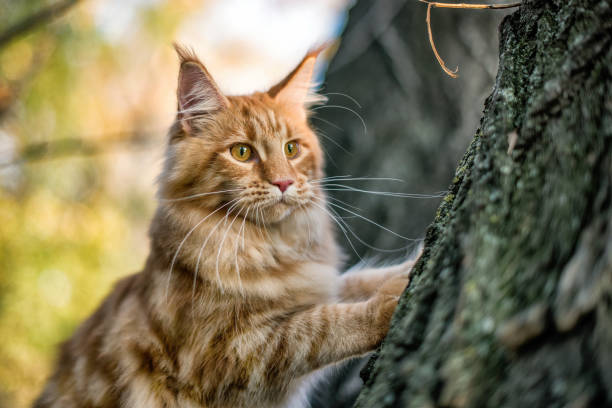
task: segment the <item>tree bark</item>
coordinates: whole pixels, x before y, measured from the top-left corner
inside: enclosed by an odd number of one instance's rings
[[[455,173],[455,178],[426,235],[424,252],[413,273],[412,281],[400,301],[387,339],[362,373],[367,382],[358,399],[356,407],[563,407],[612,406],[612,19],[612,8],[610,0],[526,0],[519,10],[504,19],[501,28],[499,69],[492,94],[488,97],[480,127]]]

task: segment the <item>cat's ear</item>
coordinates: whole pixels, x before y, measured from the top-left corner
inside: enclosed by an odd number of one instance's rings
[[[282,80],[271,88],[267,93],[276,101],[288,107],[298,114],[306,118],[307,112],[307,108],[312,105],[325,102],[326,98],[313,92],[313,76],[316,60],[319,54],[329,46],[327,44],[309,51],[306,55],[293,71],[292,71]]]
[[[229,106],[228,100],[221,92],[212,77],[194,53],[174,43],[174,47],[180,59],[180,69],[179,73],[177,94],[178,100],[178,111],[177,115],[185,132],[189,133],[193,126],[193,120],[204,117],[207,115],[218,111]]]

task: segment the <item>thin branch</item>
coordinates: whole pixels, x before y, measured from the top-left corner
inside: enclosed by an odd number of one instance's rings
[[[451,71],[445,64],[438,52],[435,46],[432,33],[431,24],[431,8],[435,7],[442,8],[465,9],[505,9],[519,7],[523,2],[496,5],[490,4],[477,4],[455,3],[444,3],[425,0],[419,0],[419,1],[428,5],[427,10],[426,21],[430,45],[439,64],[446,73],[453,78],[457,78],[458,67]]]
[[[157,141],[152,136],[156,136],[164,132],[160,131],[133,131],[119,132],[106,137],[100,140],[88,140],[76,137],[60,139],[29,144],[22,148],[14,159],[3,163],[0,161],[0,169],[21,164],[74,156],[89,156],[107,153],[112,151],[121,150],[139,149],[151,145]],[[0,160],[4,152],[0,151]]]
[[[60,16],[81,0],[64,0],[51,5],[27,17],[0,33],[0,48],[14,39],[39,26],[51,20]]]
[[[420,2],[428,4],[429,6],[441,8],[467,9],[503,9],[519,7],[523,2],[517,2],[513,3],[496,5],[490,4],[477,4],[455,3],[447,3],[437,2],[425,0],[419,0]]]
[[[428,32],[429,40],[431,47],[438,62],[441,67],[447,74],[453,78],[457,78],[458,67],[456,67],[454,71],[450,70],[445,64],[438,52],[435,46],[432,33],[430,21],[430,11],[433,5],[430,3],[427,8],[426,20]],[[424,0],[419,0],[422,1]]]

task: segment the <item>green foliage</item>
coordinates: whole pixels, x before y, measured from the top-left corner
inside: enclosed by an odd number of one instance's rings
[[[109,134],[139,126],[134,120],[143,118],[137,108],[125,102],[126,96],[116,92],[125,85],[110,87],[134,73],[125,71],[125,65],[142,68],[130,60],[137,53],[129,53],[124,39],[112,40],[104,36],[96,22],[95,5],[83,2],[69,10],[64,17],[44,23],[0,48],[0,143],[8,136],[16,145],[13,154],[0,144],[0,407],[5,405],[19,407],[29,406],[50,373],[58,344],[69,336],[76,326],[91,313],[118,278],[141,269],[148,250],[146,230],[153,207],[153,173],[133,177],[141,171],[134,153],[114,152],[111,148],[131,133],[117,136],[109,142]],[[137,17],[146,35],[138,36],[139,46],[168,48],[180,20],[193,5],[189,2],[171,2],[176,6],[173,13],[169,2],[162,1],[137,11]],[[44,158],[49,144],[67,139],[76,139],[109,149],[109,154],[28,162],[28,151]],[[0,0],[0,32],[43,8],[56,2],[39,0],[25,1]],[[25,151],[24,163],[17,162],[19,153],[27,146],[35,146]],[[16,166],[6,166],[13,160]],[[149,165],[157,163],[151,158]]]

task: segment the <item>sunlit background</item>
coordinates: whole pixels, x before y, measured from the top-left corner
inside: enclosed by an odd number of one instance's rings
[[[286,74],[311,46],[336,38],[344,24],[348,0],[206,0],[92,0],[78,2],[63,15],[14,40],[0,44],[0,406],[21,407],[30,405],[50,372],[58,343],[69,336],[79,322],[89,315],[117,278],[140,270],[148,251],[147,228],[154,207],[155,177],[161,165],[166,129],[174,118],[177,60],[171,45],[174,40],[194,48],[226,93],[240,93],[265,89]],[[57,0],[0,1],[0,33],[50,5],[63,3]]]

